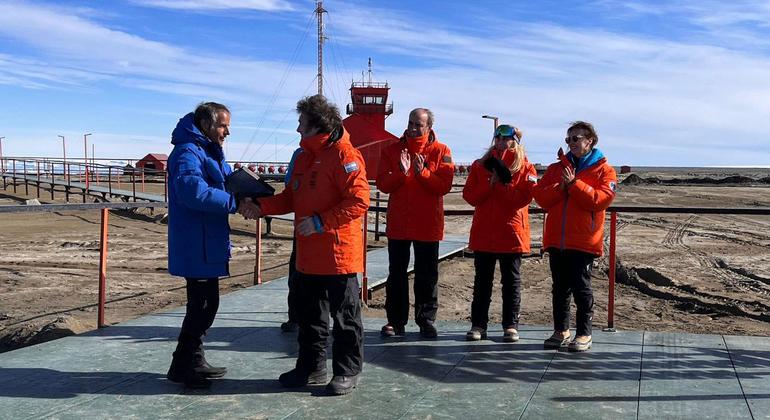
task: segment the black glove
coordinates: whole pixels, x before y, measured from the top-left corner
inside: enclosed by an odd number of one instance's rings
[[[505,184],[509,183],[512,179],[512,175],[509,168],[505,164],[502,160],[493,156],[491,156],[484,160],[483,165],[488,171],[495,173],[500,181]]]

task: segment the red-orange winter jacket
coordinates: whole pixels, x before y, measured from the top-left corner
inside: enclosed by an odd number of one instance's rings
[[[369,207],[369,187],[365,171],[364,161],[359,151],[352,146],[347,132],[343,132],[338,140],[330,142],[330,134],[322,134],[302,140],[300,144],[303,150],[297,157],[291,177],[284,191],[272,197],[258,199],[264,216],[295,212],[295,228],[304,217],[319,216],[323,232],[307,236],[297,235],[297,270],[306,274],[329,275],[363,272],[363,216]]]
[[[486,169],[480,159],[473,163],[463,190],[463,199],[475,208],[472,225],[470,232],[469,248],[475,251],[495,253],[530,253],[530,231],[528,206],[532,200],[532,188],[536,182],[536,170],[530,162],[524,160],[521,169],[514,174],[510,183],[496,182],[490,186],[491,172]]]
[[[451,190],[454,170],[450,149],[436,139],[432,129],[427,138],[415,140],[404,136],[401,140],[386,147],[382,152],[376,184],[379,190],[389,195],[386,234],[389,239],[426,241],[430,242],[443,240],[444,225],[443,196]],[[411,159],[417,154],[423,155],[425,164],[423,171],[417,177],[411,168],[405,175],[399,167],[401,151],[407,149]]]
[[[607,163],[606,159],[598,149],[594,149],[583,158],[576,172],[575,181],[564,192],[559,184],[562,177],[562,162],[551,164],[543,177],[532,190],[536,201],[547,213],[544,231],[543,247],[550,248],[578,250],[599,256],[603,255],[603,233],[606,210],[614,200],[617,177],[614,168]]]

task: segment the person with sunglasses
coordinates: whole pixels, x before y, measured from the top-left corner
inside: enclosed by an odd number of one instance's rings
[[[469,247],[473,251],[475,272],[471,318],[472,327],[465,337],[471,342],[487,338],[488,312],[491,299],[495,266],[498,260],[500,265],[502,292],[502,316],[503,342],[515,342],[519,340],[518,328],[521,297],[521,281],[520,268],[522,254],[530,251],[529,203],[533,200],[531,191],[537,180],[535,168],[528,160],[521,142],[522,132],[517,128],[510,125],[501,125],[495,129],[492,145],[482,157],[474,162],[463,190],[463,197],[475,210],[470,232]]]
[[[543,246],[548,253],[553,282],[552,293],[554,332],[544,343],[544,348],[555,349],[567,346],[569,351],[587,351],[592,345],[592,321],[594,300],[591,285],[591,274],[594,259],[602,255],[605,212],[614,199],[617,182],[616,172],[596,146],[599,136],[591,123],[576,120],[568,129],[565,141],[570,149],[566,155],[559,149],[559,161],[550,165],[543,177],[532,190],[536,201],[547,213],[544,227]],[[570,318],[570,297],[574,298],[576,308],[576,336],[571,340],[569,328]]]

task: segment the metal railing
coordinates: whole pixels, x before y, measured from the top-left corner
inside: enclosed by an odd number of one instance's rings
[[[770,216],[770,207],[733,208],[717,207],[675,207],[653,206],[611,206],[607,210],[610,225],[608,254],[609,262],[608,278],[609,278],[607,330],[614,331],[616,266],[617,221],[617,213],[645,213],[690,214],[742,215]],[[57,204],[31,205],[16,205],[0,206],[0,213],[18,213],[101,210],[101,230],[100,243],[98,327],[104,327],[104,307],[106,298],[107,252],[109,211],[119,209],[154,208],[164,208],[168,205],[163,202],[136,202],[130,203]],[[261,219],[256,222],[255,236],[257,249],[255,257],[255,264],[253,285],[262,284],[261,271]],[[381,212],[386,212],[388,208],[376,205],[369,208],[364,218],[363,235],[366,243],[369,212],[375,212],[377,221]],[[474,209],[448,209],[443,212],[448,216],[473,216]],[[364,302],[368,302],[368,278],[365,270],[362,274],[361,297]],[[542,214],[547,212],[540,208],[529,208],[531,214]],[[378,220],[375,225],[375,237],[380,238]],[[366,245],[364,251],[364,267],[366,263]],[[377,202],[383,201],[377,195]]]
[[[4,157],[0,162],[3,168],[0,172],[4,190],[8,189],[9,180],[13,181],[11,185],[14,193],[18,193],[18,181],[23,181],[25,195],[30,195],[29,188],[32,183],[37,191],[36,197],[40,198],[41,184],[48,184],[52,200],[57,186],[63,187],[65,195],[65,201],[69,202],[69,196],[78,194],[72,193],[72,189],[77,189],[81,191],[84,204],[88,195],[121,195],[136,202],[140,199],[148,200],[149,196],[137,197],[137,186],[144,195],[148,183],[163,183],[163,201],[167,201],[168,188],[167,184],[168,176],[166,171],[146,168],[138,168],[108,165],[92,162],[79,162],[75,160],[67,160],[28,158]],[[123,183],[131,190],[122,190]]]
[[[607,331],[615,331],[614,321],[616,272],[617,213],[651,213],[674,214],[701,214],[724,215],[747,215],[770,216],[770,207],[733,208],[719,207],[676,207],[654,206],[611,206],[606,210],[610,224],[609,235],[608,264],[610,268],[608,272],[609,288],[608,295],[608,320]],[[443,211],[446,216],[471,216],[475,213],[473,209],[448,209]],[[371,206],[368,211],[374,211],[378,221],[380,212],[387,212],[387,207],[377,206]],[[548,214],[544,209],[537,207],[529,207],[529,214]],[[377,241],[381,235],[377,229],[375,236]],[[381,201],[378,193],[377,200]],[[374,224],[379,228],[379,223]]]

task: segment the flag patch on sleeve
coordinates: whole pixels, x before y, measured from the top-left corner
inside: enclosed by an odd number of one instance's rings
[[[612,191],[615,191],[616,189],[616,184],[615,182],[611,182],[610,181],[609,186]]]
[[[442,162],[445,163],[452,163],[452,159],[450,155],[446,155],[442,157]]]
[[[346,173],[350,173],[358,170],[359,168],[357,162],[353,161],[351,162],[346,163],[343,165]]]
[[[528,181],[533,183],[537,183],[538,179],[535,175],[531,175],[530,173],[527,178]]]

